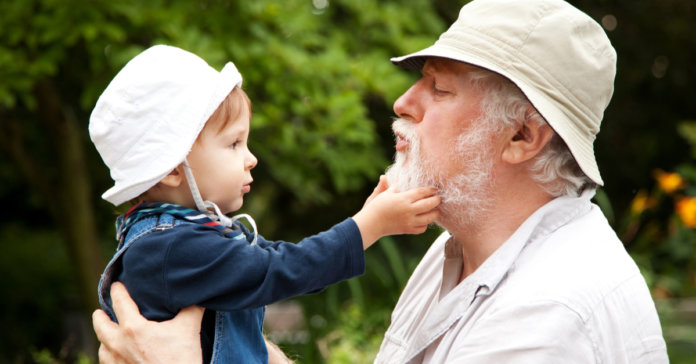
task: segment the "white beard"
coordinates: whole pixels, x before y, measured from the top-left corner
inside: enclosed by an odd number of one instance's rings
[[[430,165],[423,162],[420,150],[420,143],[415,134],[412,124],[402,119],[396,119],[392,125],[394,131],[402,135],[409,144],[408,150],[403,152],[396,152],[394,157],[396,162],[387,168],[386,173],[387,180],[390,186],[395,186],[399,192],[419,187],[437,187],[437,183],[432,177],[434,171],[426,170],[426,166]],[[409,163],[406,163],[408,158]]]
[[[489,122],[479,121],[473,127],[452,140],[452,155],[443,159],[454,165],[460,173],[450,176],[443,176],[439,171],[449,169],[426,160],[420,150],[420,142],[415,133],[414,124],[398,118],[393,124],[393,129],[407,140],[409,146],[407,151],[395,153],[395,163],[387,168],[386,176],[390,186],[396,186],[399,191],[425,186],[436,188],[442,202],[439,207],[441,215],[438,223],[446,228],[451,225],[462,226],[473,224],[478,222],[491,205],[491,183],[490,174],[494,160],[489,140],[492,133]]]

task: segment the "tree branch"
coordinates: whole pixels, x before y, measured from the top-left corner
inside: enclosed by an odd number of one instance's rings
[[[25,181],[39,194],[39,198],[43,200],[47,200],[52,196],[56,195],[57,191],[45,176],[43,172],[42,164],[36,154],[28,151],[25,147],[27,143],[27,139],[20,125],[21,122],[15,119],[7,119],[4,115],[0,114],[0,146],[11,158]],[[52,210],[51,214],[55,216],[59,211],[53,211],[52,205],[47,207]]]

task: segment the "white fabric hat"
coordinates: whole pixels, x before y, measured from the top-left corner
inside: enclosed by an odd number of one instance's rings
[[[550,125],[565,142],[584,173],[597,184],[604,185],[593,152],[593,144],[606,108],[611,98],[616,70],[616,53],[601,26],[586,14],[561,0],[475,0],[462,7],[457,21],[431,46],[413,54],[390,59],[396,64],[409,69],[420,70],[427,57],[442,57],[463,62],[487,69],[502,75],[517,85]]]
[[[227,63],[219,73],[198,56],[176,47],[157,45],[144,51],[129,61],[110,83],[98,100],[90,118],[89,129],[90,137],[108,168],[115,185],[101,195],[104,199],[116,205],[137,197],[156,184],[184,160],[205,123],[234,87],[241,86],[242,77],[232,62]]]

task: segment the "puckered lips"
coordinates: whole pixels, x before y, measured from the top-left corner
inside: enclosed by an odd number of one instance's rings
[[[406,139],[404,137],[401,133],[397,132],[395,133],[396,137],[396,143],[395,147],[396,151],[405,151],[408,147],[410,142]]]

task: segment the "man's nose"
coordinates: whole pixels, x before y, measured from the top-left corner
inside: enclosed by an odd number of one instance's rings
[[[420,122],[422,115],[422,108],[418,96],[419,82],[416,82],[403,94],[394,102],[393,109],[397,116],[405,120],[412,122]]]

